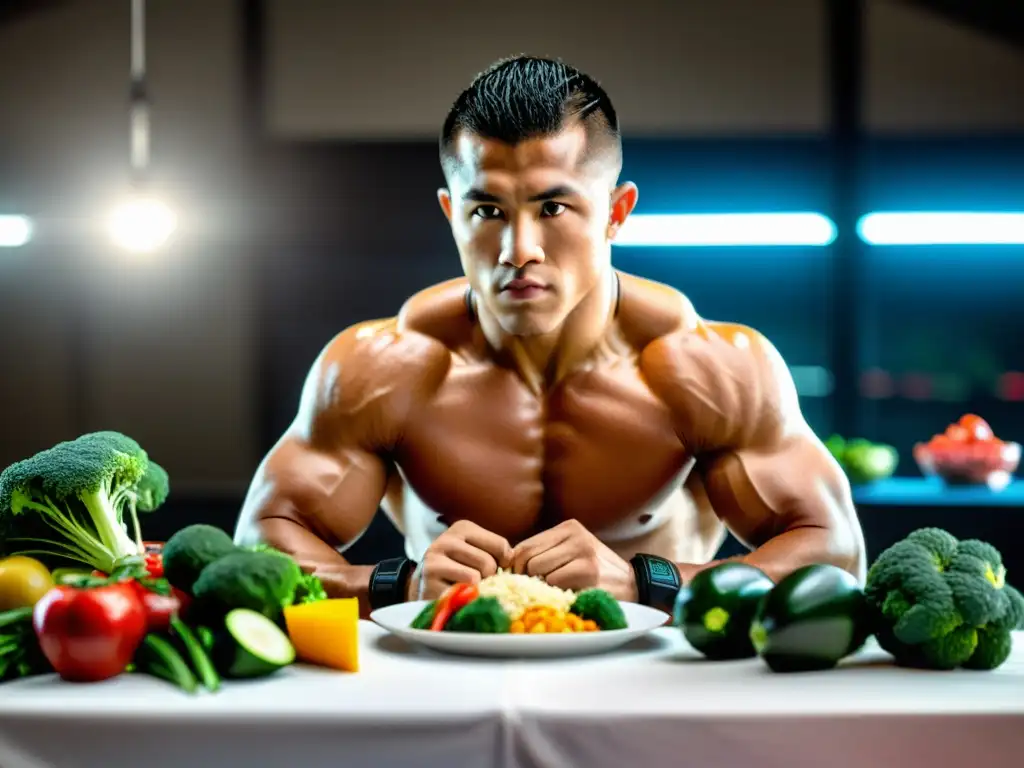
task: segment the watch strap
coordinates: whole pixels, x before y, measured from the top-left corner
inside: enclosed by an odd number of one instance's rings
[[[369,588],[369,601],[371,609],[377,609],[401,603],[406,601],[408,583],[417,563],[405,558],[391,558],[379,562],[374,568],[371,574]]]
[[[682,586],[681,576],[677,566],[673,562],[661,557],[641,553],[633,557],[630,562],[634,570],[638,592],[638,601],[643,604],[672,614],[676,598]]]

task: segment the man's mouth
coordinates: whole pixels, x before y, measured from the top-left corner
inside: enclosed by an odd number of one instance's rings
[[[501,288],[501,292],[511,298],[517,300],[525,300],[534,298],[541,295],[547,288],[544,284],[534,280],[526,278],[516,278],[503,284]]]
[[[517,278],[504,283],[502,290],[507,291],[518,291],[530,289],[532,288],[543,289],[544,285],[541,283],[531,279],[521,278]]]

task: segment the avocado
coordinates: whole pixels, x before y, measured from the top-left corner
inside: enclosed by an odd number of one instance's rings
[[[756,567],[740,562],[726,562],[700,572],[678,593],[674,607],[674,623],[681,628],[685,637],[692,647],[710,660],[727,660],[755,657],[756,652],[750,639],[750,627],[761,599],[774,585],[770,578]]]

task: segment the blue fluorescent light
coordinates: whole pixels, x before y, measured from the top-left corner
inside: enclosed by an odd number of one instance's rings
[[[29,217],[17,215],[0,215],[0,247],[19,247],[24,245],[32,238],[32,226]]]
[[[836,238],[836,227],[830,219],[822,214],[810,212],[780,213],[635,215],[629,217],[613,242],[620,246],[686,246],[690,247],[711,246],[753,247],[760,246],[827,246]]]
[[[866,242],[873,245],[991,245],[1024,244],[1024,213],[1018,212],[992,213],[968,212],[884,212],[865,215],[858,223],[857,230],[860,237]]]

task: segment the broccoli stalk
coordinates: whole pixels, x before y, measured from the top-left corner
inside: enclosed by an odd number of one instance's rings
[[[901,665],[937,669],[993,669],[1001,665],[1009,655],[1012,643],[1011,631],[1024,627],[1024,597],[1006,582],[1006,572],[999,552],[989,544],[976,540],[960,540],[938,528],[924,528],[914,532],[879,555],[868,572],[864,593],[873,614],[878,643]]]
[[[142,555],[141,534],[135,513],[139,489],[151,464],[146,453],[135,441],[120,433],[108,431],[90,433],[73,440],[60,443],[29,458],[11,465],[0,474],[0,525],[7,529],[0,533],[0,552],[7,554],[29,554],[58,560],[73,560],[110,574],[126,558]],[[157,472],[152,487],[147,486],[143,509],[159,498],[160,476]],[[124,520],[126,512],[134,518],[135,540],[129,534]],[[22,548],[21,544],[36,545],[32,548]]]

